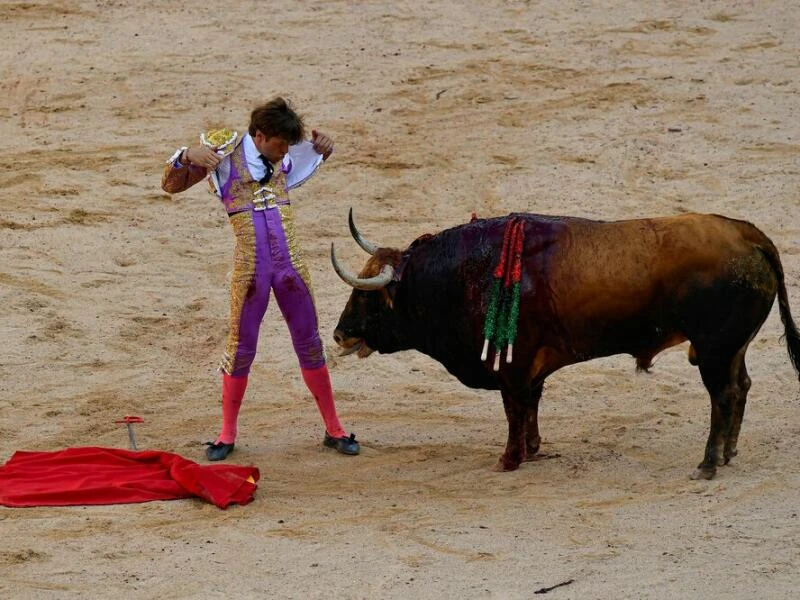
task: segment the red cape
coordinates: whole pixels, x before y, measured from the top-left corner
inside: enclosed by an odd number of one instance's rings
[[[232,503],[243,505],[252,501],[260,474],[258,468],[233,465],[200,465],[175,454],[157,451],[134,451],[96,447],[83,447],[51,452],[16,452],[0,470],[0,505],[15,507],[116,504],[199,497],[221,508],[225,508]]]

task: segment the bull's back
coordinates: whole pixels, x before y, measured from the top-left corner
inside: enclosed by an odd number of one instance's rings
[[[690,338],[686,322],[708,320],[708,314],[697,309],[718,306],[722,315],[726,297],[738,287],[759,288],[754,294],[774,299],[776,278],[761,250],[770,241],[758,229],[748,223],[713,215],[691,215],[611,222],[565,219],[563,228],[546,252],[546,261],[538,254],[524,262],[534,283],[525,298],[521,313],[521,329],[538,344],[552,349],[554,358],[547,360],[559,366],[596,357],[624,353],[636,355],[641,365],[648,365],[650,358],[662,350]]]
[[[752,256],[757,250],[754,241],[764,236],[752,225],[718,216],[693,214],[674,217],[608,222],[574,221],[569,223],[566,231],[552,252],[548,276],[554,298],[563,311],[597,317],[605,314],[619,316],[643,311],[648,305],[665,297],[674,298],[686,292],[688,288],[716,278],[728,263]]]
[[[685,293],[687,288],[718,276],[722,265],[753,256],[759,246],[772,243],[752,224],[715,215],[689,214],[680,216],[605,222],[579,218],[518,214],[510,216],[525,220],[523,261],[523,301],[528,305],[528,314],[537,319],[550,318],[552,310],[586,320],[606,315],[621,318],[640,313],[653,303]],[[438,288],[431,296],[456,298],[469,315],[476,316],[486,309],[494,270],[499,260],[508,217],[478,221],[443,232],[436,240],[424,262],[429,291]]]

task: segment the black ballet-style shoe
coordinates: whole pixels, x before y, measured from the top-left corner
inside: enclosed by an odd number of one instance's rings
[[[358,455],[360,451],[360,446],[355,438],[355,434],[336,438],[329,435],[326,430],[323,443],[325,447],[334,448],[339,452],[346,455]]]
[[[209,461],[217,461],[224,460],[234,449],[234,443],[229,444],[221,442],[211,443],[213,442],[206,442],[207,447],[206,450],[206,456]]]

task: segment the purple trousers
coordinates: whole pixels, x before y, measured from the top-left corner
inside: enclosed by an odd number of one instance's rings
[[[291,209],[288,205],[259,210],[251,210],[234,214],[230,218],[236,240],[231,290],[229,333],[221,370],[232,376],[243,376],[248,374],[256,354],[260,325],[268,307],[271,291],[274,291],[278,305],[286,321],[301,368],[308,369],[319,368],[325,364],[324,352],[318,329],[318,321],[311,291],[310,279],[307,268],[302,262],[296,240]]]

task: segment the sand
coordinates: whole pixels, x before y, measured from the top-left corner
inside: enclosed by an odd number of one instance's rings
[[[351,290],[336,277],[327,258],[332,240],[342,262],[357,271],[366,258],[347,233],[350,206],[365,237],[383,246],[404,247],[418,236],[482,217],[522,211],[612,219],[712,211],[752,221],[769,235],[781,252],[791,304],[800,318],[800,121],[798,117],[800,17],[794,2],[554,1],[420,2],[213,3],[13,0],[0,5],[1,74],[0,331],[0,462],[16,452],[93,445],[127,448],[127,435],[113,420],[139,414],[138,445],[204,462],[202,445],[219,427],[219,362],[225,339],[232,236],[221,207],[203,184],[172,197],[159,189],[164,160],[212,124],[244,129],[252,105],[280,93],[291,99],[312,126],[333,135],[337,150],[316,177],[292,195],[312,279],[341,419],[362,440],[362,454],[352,459],[321,447],[322,423],[301,381],[284,322],[273,301],[242,414],[234,463],[258,465],[263,475],[253,504],[223,511],[197,500],[96,507],[0,509],[0,596],[8,598],[532,598],[537,590],[572,581],[546,593],[555,598],[792,598],[800,582],[800,470],[798,381],[787,356],[775,308],[751,346],[747,363],[753,382],[737,457],[711,481],[691,481],[708,432],[709,400],[683,345],[662,353],[651,374],[636,373],[632,357],[619,356],[568,367],[549,378],[539,414],[545,454],[558,455],[504,474],[490,470],[505,446],[506,426],[499,393],[467,389],[419,352],[337,358],[332,332]]]

